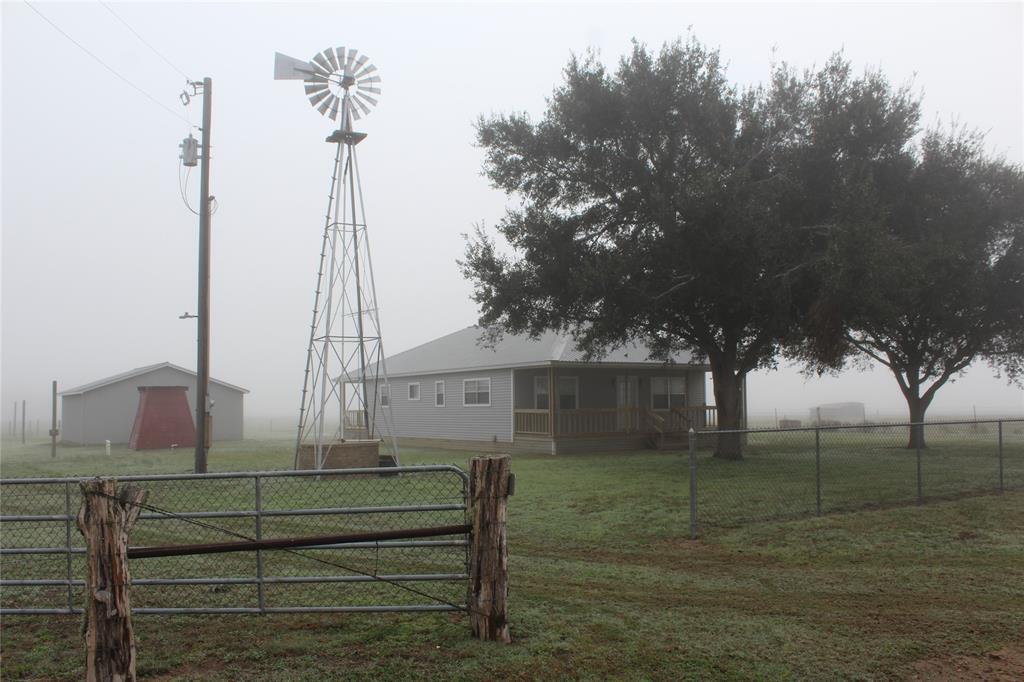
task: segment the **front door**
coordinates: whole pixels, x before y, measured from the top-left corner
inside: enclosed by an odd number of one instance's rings
[[[617,375],[616,380],[616,426],[618,431],[633,431],[638,429],[639,409],[639,380],[637,376]]]

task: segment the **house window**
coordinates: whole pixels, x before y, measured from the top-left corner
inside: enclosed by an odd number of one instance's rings
[[[686,383],[685,377],[654,377],[651,381],[652,409],[659,410],[665,410],[686,405],[685,387]]]
[[[445,406],[445,383],[442,379],[442,381],[435,381],[435,406],[441,407]]]
[[[534,409],[548,409],[549,405],[548,383],[548,379],[547,375],[534,376]]]
[[[558,403],[559,409],[565,410],[578,409],[579,382],[578,377],[558,377]]]
[[[463,381],[464,395],[464,406],[490,406],[490,378],[480,378],[478,379],[468,379]]]
[[[390,393],[388,384],[384,384],[379,387],[379,404],[385,407],[389,406],[390,401],[389,396]]]
[[[408,399],[412,401],[416,401],[420,400],[420,383],[417,382],[408,384]]]

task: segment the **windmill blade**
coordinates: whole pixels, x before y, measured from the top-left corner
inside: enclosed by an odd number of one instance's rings
[[[339,100],[336,96],[333,100],[333,103],[330,110],[329,116],[332,121],[336,121],[339,111]]]
[[[351,74],[353,71],[352,67],[358,53],[357,49],[350,49],[348,53],[348,57],[345,66],[345,70],[346,74]]]
[[[355,95],[356,98],[361,98],[366,100],[370,105],[375,106],[378,104],[378,100],[365,94],[366,93],[358,92]]]
[[[320,67],[319,72],[325,75],[329,75],[332,71],[329,63],[326,59],[322,54],[318,53],[313,58],[313,62]]]
[[[362,78],[362,77],[374,72],[377,71],[377,67],[371,64],[363,69],[363,70],[355,74],[354,76],[357,80]]]
[[[315,107],[321,102],[333,95],[328,89],[316,94],[309,97],[311,105]]]
[[[329,109],[332,103],[332,99],[334,100],[338,99],[334,95],[330,95],[317,109],[320,113],[326,115],[326,113]]]
[[[364,115],[370,113],[370,109],[364,104],[360,101],[356,99],[353,99],[354,102]]]
[[[368,61],[368,57],[365,55],[361,55],[356,61],[353,67],[353,70],[357,71],[361,69],[366,62]]]
[[[320,83],[306,84],[304,87],[305,92],[308,96],[322,91],[328,89],[328,85],[324,82]]]
[[[337,71],[339,68],[339,63],[337,59],[333,50],[329,48],[322,53],[326,58],[331,65],[333,71]]]
[[[346,57],[346,48],[343,46],[334,48],[337,60],[339,64],[339,69],[343,65]]]
[[[301,80],[308,78],[314,71],[313,67],[309,62],[303,61],[277,52],[275,53],[274,74],[274,80],[281,80],[292,79]]]
[[[378,76],[368,76],[366,77],[361,77],[357,79],[358,84],[363,85],[374,83],[380,83],[382,79]]]
[[[364,93],[367,92],[372,93],[377,95],[381,95],[381,89],[368,86],[360,86],[357,90]]]

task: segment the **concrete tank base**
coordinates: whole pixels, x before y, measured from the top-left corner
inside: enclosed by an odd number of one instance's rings
[[[322,469],[374,468],[380,466],[379,447],[381,441],[373,440],[347,440],[331,443],[325,446],[326,452]],[[298,469],[303,470],[316,469],[315,448],[314,444],[302,444],[299,449],[297,464]]]

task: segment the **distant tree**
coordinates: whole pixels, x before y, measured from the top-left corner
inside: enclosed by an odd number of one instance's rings
[[[841,367],[846,359],[859,355],[878,362],[892,372],[907,403],[910,422],[921,423],[938,390],[980,358],[1013,378],[1020,377],[1024,362],[1024,177],[1020,167],[986,156],[981,135],[958,130],[944,132],[933,129],[910,151],[875,174],[862,215],[833,232],[828,258],[822,261],[822,290],[807,319],[809,344],[797,354],[818,370]],[[908,447],[925,446],[924,428],[912,429]]]
[[[718,54],[693,41],[666,45],[656,57],[638,44],[611,74],[592,56],[570,61],[541,121],[533,124],[525,113],[479,119],[478,143],[486,152],[485,173],[495,186],[521,198],[521,207],[509,210],[497,228],[513,251],[507,256],[481,229],[470,239],[461,268],[473,282],[483,324],[536,335],[550,328],[568,330],[585,351],[595,352],[633,340],[645,342],[659,358],[684,349],[710,364],[720,431],[739,428],[742,380],[753,369],[773,366],[780,348],[801,331],[801,314],[817,290],[812,262],[823,254],[831,222],[847,191],[845,178],[862,162],[900,150],[913,133],[918,105],[905,91],[893,91],[878,73],[853,79],[847,62],[836,56],[820,72],[797,78],[784,67],[776,68],[769,86],[738,90],[729,84]],[[717,457],[740,459],[739,437],[719,435]]]

